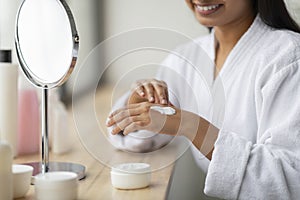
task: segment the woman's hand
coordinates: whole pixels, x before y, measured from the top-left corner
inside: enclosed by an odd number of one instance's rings
[[[175,115],[170,116],[164,115],[149,108],[154,105],[158,105],[153,103],[145,102],[141,102],[143,103],[131,104],[125,107],[117,110],[111,113],[108,120],[107,125],[109,127],[114,126],[114,128],[111,133],[111,134],[115,135],[122,131],[124,135],[127,135],[128,133],[140,130],[146,130],[158,133],[173,134],[172,130],[176,133],[176,128],[178,129],[180,122],[180,109],[173,108],[177,110],[176,111]],[[169,120],[166,119],[172,117],[172,125],[168,125]]]
[[[148,102],[158,104],[166,105],[169,103],[168,90],[167,84],[163,81],[158,80],[154,79],[145,79],[135,82],[132,86],[132,93],[128,101],[128,104],[134,104],[142,102]]]
[[[146,130],[162,134],[166,134],[174,136],[182,135],[186,137],[205,155],[210,159],[212,154],[213,150],[214,143],[217,137],[219,130],[204,119],[197,115],[188,111],[184,111],[174,107],[171,107],[176,111],[174,115],[165,115],[151,109],[151,106],[156,105],[157,107],[157,104],[146,102],[141,102],[143,103],[131,104],[123,108],[117,110],[111,113],[107,122],[107,127],[113,127],[111,134],[115,135],[123,131],[123,135],[140,130]]]

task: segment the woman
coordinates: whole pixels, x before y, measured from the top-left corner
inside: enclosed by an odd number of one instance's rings
[[[300,29],[290,17],[282,0],[186,0],[200,24],[213,28],[210,36],[195,40],[215,63],[215,68],[204,68],[200,63],[204,53],[195,53],[198,49],[190,43],[176,50],[176,55],[181,55],[195,61],[206,76],[207,87],[212,89],[212,96],[224,92],[222,101],[215,107],[217,119],[211,116],[209,99],[205,93],[207,89],[199,81],[196,76],[187,66],[187,62],[182,62],[177,56],[171,55],[167,58],[156,80],[145,80],[137,82],[131,95],[127,106],[116,110],[109,115],[108,127],[113,127],[111,134],[116,134],[122,131],[124,135],[142,129],[169,135],[183,135],[190,139],[198,150],[210,160],[204,191],[207,195],[224,199],[300,199],[300,93]],[[174,115],[165,115],[151,110],[152,106],[157,104],[169,106],[176,110]],[[186,86],[163,72],[172,70],[181,75],[188,78]],[[190,91],[196,93],[195,101],[191,103],[188,95],[193,96],[193,94],[182,90],[191,86]],[[197,105],[199,99],[201,106]]]

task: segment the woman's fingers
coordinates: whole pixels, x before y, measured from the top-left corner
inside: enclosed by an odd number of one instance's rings
[[[141,130],[143,126],[143,122],[139,121],[139,122],[132,123],[125,128],[123,132],[124,135],[127,135],[132,132],[139,130]]]
[[[139,128],[147,126],[151,122],[150,118],[149,111],[151,105],[156,104],[161,104],[165,105],[169,104],[168,89],[167,85],[165,82],[154,79],[147,79],[143,80],[140,80],[132,85],[132,93],[128,100],[128,104],[125,108],[119,109],[111,113],[107,122],[107,127],[115,126],[111,134],[118,134],[121,130],[125,134],[139,129]]]
[[[168,88],[166,83],[165,82],[154,79],[148,79],[144,80],[140,80],[135,83],[132,88],[134,92],[136,92],[139,96],[147,99],[149,103],[150,102],[153,103],[164,104],[164,105],[168,104]]]
[[[123,131],[123,135],[126,135],[132,132],[142,129],[142,128],[150,123],[150,120],[145,115],[143,116],[132,116],[124,119],[118,123],[117,124],[114,128],[111,133],[112,134],[114,135],[119,133],[119,132]]]
[[[124,135],[127,135],[128,133],[143,129],[156,132],[160,130],[163,126],[165,120],[165,116],[157,112],[150,112],[150,107],[153,105],[158,105],[147,102],[143,102],[143,103],[129,105],[124,108],[114,111],[109,117],[106,125],[109,127],[113,127],[111,134],[115,135],[122,131]]]
[[[145,94],[143,84],[140,82],[136,82],[133,86],[132,90],[133,89],[140,97],[145,97]]]
[[[137,104],[131,105],[130,105],[126,108],[121,109],[117,110],[111,114],[108,121],[107,122],[107,126],[109,127],[114,126],[113,130],[112,130],[111,134],[115,135],[122,131],[123,131],[124,136],[130,132],[136,131],[139,127],[144,126],[145,126],[150,123],[149,110],[149,103],[142,103],[138,105]]]
[[[146,94],[146,98],[147,98],[149,102],[154,103],[155,101],[154,88],[151,82],[145,82],[143,85],[144,89],[145,87]]]
[[[168,104],[168,91],[166,83],[162,81],[158,81],[160,82],[155,82],[153,83],[153,87],[154,87],[157,98],[158,98],[156,103],[163,104],[165,105]]]
[[[109,115],[109,120],[107,121],[107,125],[110,126],[111,126],[116,123],[122,120],[127,117],[141,114],[143,112],[147,111],[148,108],[146,108],[142,109],[138,104],[131,104],[123,108],[119,109],[118,109],[114,111],[110,114]]]

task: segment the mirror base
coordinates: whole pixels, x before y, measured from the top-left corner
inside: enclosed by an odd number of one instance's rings
[[[78,176],[78,180],[80,180],[84,179],[86,175],[85,172],[85,166],[76,163],[58,162],[49,162],[49,168],[48,172],[59,171],[64,171],[73,172],[77,174]],[[33,162],[31,163],[24,163],[25,165],[29,165],[33,167],[34,168],[33,175],[34,176],[42,172],[42,163],[40,162]]]

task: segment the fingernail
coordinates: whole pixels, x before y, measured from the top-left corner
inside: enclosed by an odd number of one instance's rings
[[[167,101],[164,99],[162,99],[161,102],[163,104],[167,104]]]
[[[150,97],[149,100],[151,102],[155,101],[154,100],[154,97]]]
[[[144,92],[140,92],[140,96],[144,97],[145,95],[145,93]]]
[[[113,129],[111,132],[112,135],[116,135],[117,134],[116,129]]]

